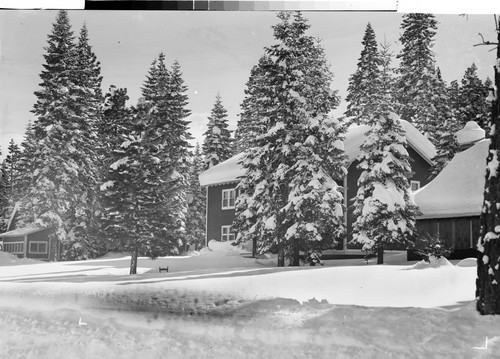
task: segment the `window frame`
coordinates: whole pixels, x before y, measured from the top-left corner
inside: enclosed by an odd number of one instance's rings
[[[45,241],[30,241],[29,244],[29,253],[32,254],[47,254],[48,252],[48,243]],[[40,251],[39,248],[42,243],[45,247],[45,251]],[[37,245],[37,250],[35,251],[32,250],[32,245],[35,244]]]
[[[414,192],[420,189],[421,188],[421,184],[420,181],[411,180],[410,183],[410,188],[412,192]],[[415,184],[419,187],[414,190],[413,187],[413,186]]]
[[[235,234],[232,225],[224,225],[222,226],[221,227],[221,242],[231,242],[235,240]],[[225,231],[226,229],[226,233],[224,233]],[[223,238],[226,237],[226,239]]]
[[[231,188],[229,189],[223,189],[222,192],[222,207],[221,205],[222,210],[233,209],[235,208],[236,196],[236,192],[235,188]],[[227,198],[225,198],[225,194],[227,194]],[[225,199],[227,202],[226,206],[225,204]],[[231,198],[232,200],[232,205],[231,202]],[[231,196],[232,193],[232,198]]]
[[[4,240],[3,247],[3,251],[8,253],[15,254],[24,254],[24,241],[9,242],[5,242]],[[11,251],[9,250],[7,250],[7,249],[12,246],[15,249]],[[18,248],[20,248],[20,251],[16,251],[14,250]]]

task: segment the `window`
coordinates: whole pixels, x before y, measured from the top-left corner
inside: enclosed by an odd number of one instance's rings
[[[411,181],[410,186],[411,184],[411,191],[413,192],[419,189],[420,189],[420,181]]]
[[[222,226],[221,229],[221,241],[234,241],[235,237],[232,226]]]
[[[222,190],[222,209],[231,209],[235,208],[235,190],[234,188],[232,189],[228,189]]]
[[[47,242],[41,241],[31,241],[29,245],[29,253],[34,254],[47,254]]]
[[[8,243],[4,243],[4,252],[8,252],[14,254],[24,254],[24,242],[6,242]]]

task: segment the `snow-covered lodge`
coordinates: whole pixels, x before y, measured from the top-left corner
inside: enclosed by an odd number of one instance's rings
[[[471,121],[461,130],[456,135],[457,140],[464,150],[458,153],[438,175],[427,185],[415,193],[415,200],[423,215],[417,219],[417,229],[420,234],[428,233],[432,235],[439,235],[451,247],[458,253],[470,251],[471,248],[475,248],[480,227],[480,218],[485,181],[486,161],[490,140],[484,139],[485,133],[476,123]]]
[[[239,181],[239,177],[245,173],[239,162],[244,154],[239,154],[201,173],[199,177],[201,186],[206,188],[207,197],[206,236],[207,243],[213,239],[224,241],[234,239],[232,225],[235,215],[235,201],[237,193],[235,189]],[[339,251],[354,248],[349,242],[351,235],[354,218],[351,201],[357,193],[358,188],[357,183],[361,171],[357,167],[360,148],[365,138],[365,134],[369,128],[366,124],[361,126],[350,126],[344,141],[344,146],[349,163],[347,176],[338,182],[344,187],[344,201],[348,210],[345,217],[348,235],[338,246]],[[406,133],[407,141],[407,150],[411,159],[410,163],[414,174],[410,181],[412,189],[415,191],[428,184],[428,172],[436,152],[435,148],[429,140],[424,136],[409,122],[401,120]]]

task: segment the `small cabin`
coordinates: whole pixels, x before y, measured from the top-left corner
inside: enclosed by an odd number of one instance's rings
[[[486,170],[486,162],[490,141],[484,138],[486,133],[474,122],[470,120],[463,129],[456,133],[456,138],[463,151],[458,153],[430,183],[415,194],[415,201],[422,213],[417,219],[417,232],[421,235],[439,236],[452,251],[451,258],[458,258],[475,256],[475,249],[480,229],[480,216],[482,207]]]
[[[2,251],[16,255],[20,258],[28,258],[47,261],[53,261],[58,260],[60,249],[56,240],[52,239],[53,229],[51,228],[43,228],[32,226],[19,228],[0,234],[0,246]]]

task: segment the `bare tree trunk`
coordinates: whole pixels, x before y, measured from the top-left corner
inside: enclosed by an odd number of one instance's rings
[[[500,19],[497,26],[497,59],[494,68],[494,83],[496,90],[490,90],[490,95],[493,99],[492,106],[491,126],[492,130],[491,139],[487,160],[487,167],[483,206],[480,219],[481,227],[478,243],[477,275],[476,286],[477,310],[484,315],[489,315],[500,314],[500,270],[498,266],[500,255],[500,211],[499,207],[500,201],[500,174],[497,167],[498,161],[500,157],[500,102],[498,98],[500,89]]]
[[[384,250],[383,245],[380,245],[377,249],[377,264],[383,264],[384,262]]]
[[[278,246],[278,259],[277,266],[280,267],[284,267],[285,265],[285,252],[283,242],[281,241]]]
[[[257,238],[254,237],[252,241],[252,258],[255,258],[257,253]]]
[[[291,265],[294,266],[299,266],[300,262],[300,240],[298,239],[294,239],[293,243],[292,254],[292,261]]]
[[[130,271],[130,275],[137,274],[137,268],[138,252],[138,248],[139,247],[135,246],[131,254]]]

